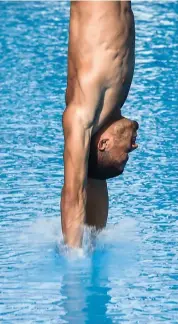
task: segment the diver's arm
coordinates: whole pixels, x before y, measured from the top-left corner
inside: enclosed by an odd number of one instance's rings
[[[86,214],[86,188],[87,178],[86,178],[88,166],[88,154],[93,123],[94,118],[90,114],[86,114],[84,107],[79,108],[74,105],[70,105],[64,113],[63,118],[63,124],[65,145],[64,152],[64,186],[62,191],[61,206],[62,228],[65,242],[72,247],[77,247],[81,246],[83,233],[83,226]]]
[[[87,225],[95,227],[96,230],[100,230],[105,227],[107,221],[108,213],[108,195],[107,184],[106,180],[100,180],[88,178],[87,187],[87,193],[86,214],[86,221],[85,221]]]

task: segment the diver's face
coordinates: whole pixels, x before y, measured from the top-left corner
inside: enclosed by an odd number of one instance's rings
[[[138,146],[136,143],[137,131],[139,127],[138,123],[129,119],[125,118],[123,118],[112,125],[110,126],[114,128],[112,132],[110,132],[110,142],[111,140],[112,144],[110,147],[109,153],[111,158],[120,171],[120,173],[122,173],[127,162],[129,157],[129,153],[136,149]]]

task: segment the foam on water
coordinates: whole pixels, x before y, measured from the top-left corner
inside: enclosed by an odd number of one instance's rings
[[[37,247],[41,245],[45,246],[55,245],[58,247],[58,251],[64,255],[69,259],[82,258],[90,254],[96,250],[113,249],[125,244],[125,250],[129,245],[133,248],[133,244],[139,241],[139,237],[136,229],[137,223],[133,218],[127,217],[123,219],[117,224],[108,224],[106,228],[99,232],[95,231],[92,227],[84,226],[84,234],[82,248],[68,249],[63,243],[63,239],[60,220],[60,217],[56,217],[48,219],[40,217],[25,230],[25,232],[21,233],[19,237],[22,243]]]

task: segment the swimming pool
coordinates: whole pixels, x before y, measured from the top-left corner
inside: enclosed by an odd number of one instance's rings
[[[0,323],[72,323],[76,324],[131,323],[178,323],[178,252],[177,181],[176,173],[178,165],[177,152],[177,71],[178,67],[176,41],[178,24],[176,20],[177,2],[134,2],[133,7],[136,24],[136,67],[132,87],[127,101],[123,109],[124,115],[135,119],[140,123],[139,138],[139,149],[132,153],[124,174],[119,178],[108,181],[110,198],[109,224],[104,232],[100,234],[93,252],[88,251],[89,243],[86,236],[83,253],[70,255],[64,253],[61,244],[59,201],[63,178],[63,167],[62,163],[63,141],[61,123],[61,118],[64,107],[64,93],[66,82],[66,70],[69,6],[69,2],[0,2],[0,85],[1,89],[0,102],[0,203]]]

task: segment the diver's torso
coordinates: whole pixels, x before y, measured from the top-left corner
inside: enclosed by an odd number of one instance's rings
[[[98,128],[109,115],[117,108],[120,109],[124,103],[129,91],[133,76],[135,59],[135,38],[134,17],[131,8],[130,1],[77,1],[71,3],[71,13],[70,30],[68,60],[68,79],[67,100],[71,100],[76,97],[75,90],[78,85],[78,80],[84,76],[88,76],[101,86],[104,90],[104,96],[102,112],[98,121]]]

